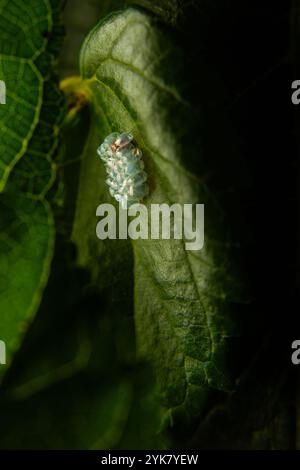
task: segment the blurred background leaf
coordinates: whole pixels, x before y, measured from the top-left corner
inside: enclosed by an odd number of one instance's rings
[[[7,104],[0,108],[1,132],[1,159],[2,163],[1,188],[5,192],[0,195],[1,213],[0,225],[1,251],[0,266],[1,274],[0,287],[1,335],[7,346],[7,362],[11,362],[12,355],[17,349],[39,305],[49,275],[55,237],[54,216],[46,196],[55,179],[55,164],[52,159],[53,155],[59,151],[59,130],[64,114],[64,101],[58,91],[58,81],[53,66],[56,60],[62,39],[62,27],[60,17],[62,2],[55,0],[49,2],[33,1],[27,9],[22,2],[7,3],[1,0],[0,9],[1,33],[2,37],[0,49],[1,65],[1,78],[7,83]],[[8,368],[1,368],[1,374]]]

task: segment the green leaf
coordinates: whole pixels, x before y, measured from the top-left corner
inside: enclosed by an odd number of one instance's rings
[[[93,110],[92,125],[82,165],[73,234],[73,239],[77,245],[80,264],[94,271],[94,279],[101,279],[108,284],[116,271],[122,269],[114,264],[123,251],[130,250],[129,243],[118,241],[101,241],[95,239],[96,209],[99,203],[113,200],[108,196],[103,165],[96,156],[96,148],[107,134],[113,131],[131,131],[143,152],[150,183],[150,195],[144,202],[148,206],[152,203],[206,203],[205,224],[206,239],[204,249],[199,252],[186,251],[183,241],[139,240],[133,242],[135,287],[134,291],[136,331],[139,355],[153,363],[165,406],[172,410],[172,415],[186,413],[189,419],[204,412],[207,397],[211,390],[229,390],[230,380],[227,368],[227,338],[232,334],[231,315],[232,303],[241,300],[240,283],[234,273],[230,254],[234,246],[221,205],[203,180],[208,166],[201,143],[201,134],[195,124],[203,122],[203,117],[197,113],[189,96],[188,77],[184,53],[173,34],[160,25],[154,17],[132,8],[110,16],[98,24],[88,37],[81,51],[81,69],[85,87],[89,84]],[[199,176],[193,170],[193,163],[203,161],[203,174]],[[93,267],[101,252],[101,266]]]
[[[45,68],[45,58],[49,65],[51,49],[49,45],[49,38],[55,31],[53,21],[53,11],[60,2],[43,0],[35,0],[26,5],[22,1],[12,2],[0,0],[0,25],[1,31],[0,56],[0,77],[6,83],[7,105],[0,107],[0,118],[2,134],[0,152],[0,191],[4,188],[9,175],[14,166],[26,152],[31,137],[38,123],[43,99],[43,87]]]
[[[35,201],[24,196],[13,196],[4,194],[0,196],[0,211],[1,215],[0,228],[0,242],[1,246],[0,255],[0,285],[1,339],[6,342],[9,362],[13,352],[18,348],[20,339],[26,330],[34,312],[39,304],[42,292],[48,277],[53,252],[54,238],[54,223],[52,213],[46,201]]]
[[[18,349],[40,303],[43,291],[48,279],[54,247],[55,236],[53,208],[48,194],[55,181],[57,167],[54,159],[61,151],[60,130],[65,112],[63,95],[59,92],[55,66],[62,39],[61,10],[63,2],[59,0],[43,1],[33,1],[25,7],[22,1],[9,2],[0,0],[0,24],[3,38],[0,45],[0,78],[6,82],[7,97],[6,104],[0,107],[1,136],[0,151],[0,189],[3,193],[0,197],[0,236],[1,244],[0,267],[0,286],[1,338],[7,343],[7,360],[8,366],[14,354]],[[2,367],[1,374],[6,371],[8,367]]]

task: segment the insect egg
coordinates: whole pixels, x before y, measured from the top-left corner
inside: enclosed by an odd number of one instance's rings
[[[109,192],[121,205],[125,209],[136,203],[138,203],[148,194],[147,175],[144,169],[144,164],[142,160],[142,151],[134,144],[132,134],[128,133],[112,133],[105,138],[103,143],[97,148],[97,153],[104,162],[108,177],[106,181],[109,187]]]

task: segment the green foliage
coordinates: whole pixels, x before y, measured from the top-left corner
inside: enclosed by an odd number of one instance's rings
[[[10,362],[12,353],[19,348],[20,341],[30,321],[40,302],[42,292],[47,280],[53,251],[54,235],[54,225],[51,212],[46,201],[33,200],[27,197],[3,194],[0,199],[1,217],[1,249],[0,262],[1,278],[0,285],[1,291],[6,293],[0,297],[1,323],[1,337],[7,344],[8,361]]]
[[[0,197],[1,211],[0,233],[1,245],[0,269],[1,273],[0,287],[2,295],[0,296],[1,326],[1,334],[8,347],[8,363],[18,347],[37,309],[49,275],[54,243],[54,227],[53,212],[47,199],[47,194],[54,182],[56,170],[53,158],[59,147],[59,136],[58,132],[64,113],[63,99],[58,91],[57,79],[53,68],[62,39],[62,28],[60,22],[61,1],[32,1],[28,7],[22,2],[7,2],[3,0],[0,4],[1,21],[0,69],[1,79],[5,81],[7,90],[7,104],[0,107],[1,136],[0,171],[2,193]]]

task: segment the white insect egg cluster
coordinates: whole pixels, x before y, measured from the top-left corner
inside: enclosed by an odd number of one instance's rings
[[[98,155],[104,161],[108,177],[106,181],[109,187],[109,192],[121,205],[125,209],[136,203],[138,203],[148,194],[147,175],[144,170],[144,164],[142,160],[142,151],[133,143],[133,136],[129,133],[112,133],[106,137],[104,141],[97,150]]]

